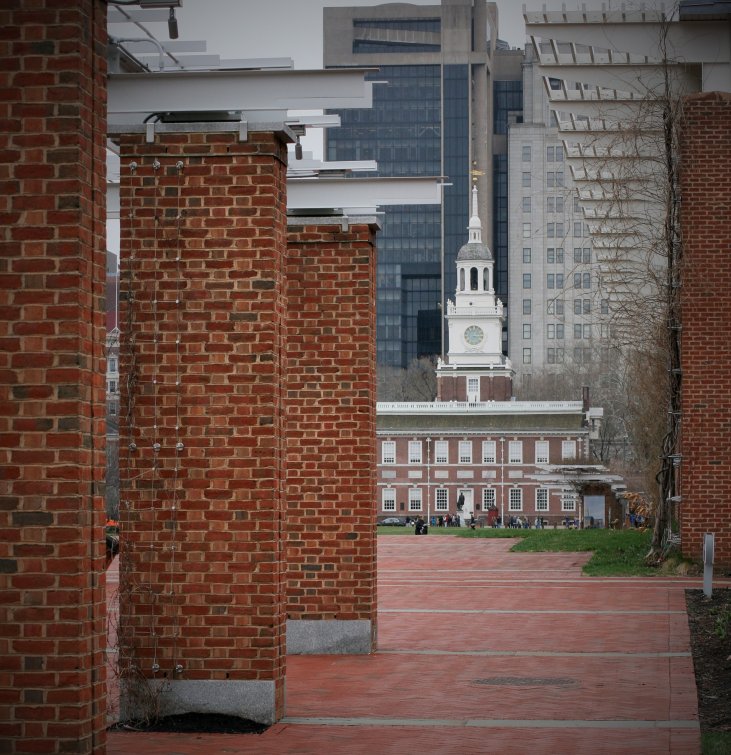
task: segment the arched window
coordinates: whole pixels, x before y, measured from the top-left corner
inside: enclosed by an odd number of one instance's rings
[[[488,267],[483,268],[483,291],[490,291],[490,272]]]
[[[465,273],[464,269],[460,269],[459,273],[460,279],[460,281],[459,286],[461,291],[465,291]]]
[[[474,267],[470,269],[470,290],[474,291],[478,291],[478,269]]]

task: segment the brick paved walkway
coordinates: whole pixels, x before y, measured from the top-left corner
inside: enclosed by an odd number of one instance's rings
[[[379,537],[379,652],[373,656],[297,656],[288,658],[286,718],[260,735],[187,735],[111,732],[108,753],[161,755],[231,753],[323,755],[469,753],[590,753],[695,754],[701,752],[696,698],[683,589],[699,586],[698,579],[662,578],[590,578],[580,575],[589,553],[509,554],[512,541],[395,536]]]

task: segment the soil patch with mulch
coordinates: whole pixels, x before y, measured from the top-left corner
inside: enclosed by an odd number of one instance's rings
[[[213,733],[232,734],[237,733],[260,734],[266,730],[269,726],[234,716],[219,714],[187,713],[188,714],[172,715],[149,721],[139,722],[129,722],[111,727],[117,731],[133,731],[183,733]]]
[[[686,600],[697,691],[701,731],[731,731],[731,589],[713,589],[711,598],[706,598],[702,590],[686,590]]]

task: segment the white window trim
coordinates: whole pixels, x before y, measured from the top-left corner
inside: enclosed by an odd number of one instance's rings
[[[437,488],[435,495],[435,511],[449,511],[449,497],[447,488]],[[440,494],[444,494],[441,496],[444,500],[440,501]]]
[[[381,446],[381,452],[382,450],[381,458],[382,464],[396,464],[396,445],[395,441],[382,441]],[[387,460],[387,456],[386,448],[392,449],[392,457],[388,457],[393,459],[391,460]]]
[[[416,440],[408,441],[408,460],[410,465],[417,464],[422,464],[423,453],[422,446],[422,441]]]
[[[549,510],[549,492],[547,488],[537,488],[535,494],[535,506],[536,512],[547,513]],[[545,501],[540,500],[541,498],[545,498]]]
[[[509,493],[509,504],[508,509],[510,512],[523,511],[523,492],[521,488],[510,488]],[[519,505],[517,508],[515,505],[514,498],[519,499],[517,502]]]
[[[460,464],[472,464],[472,441],[459,441],[458,450],[458,459]],[[469,449],[466,454],[463,449]]]
[[[544,464],[549,463],[550,446],[548,441],[542,440],[544,441],[535,441],[535,464]],[[541,451],[545,448],[545,452]],[[541,450],[539,453],[539,448]]]
[[[435,464],[449,464],[449,441],[435,441]],[[443,453],[440,453],[440,449],[444,449]]]
[[[561,455],[562,461],[575,460],[577,457],[577,445],[575,440],[566,440],[562,442],[562,448]]]
[[[508,464],[523,464],[523,442],[519,440],[514,440],[508,442]],[[519,449],[520,453],[518,454],[514,454],[514,449]]]
[[[561,496],[561,512],[576,512],[576,493],[572,490],[563,488]]]
[[[482,441],[482,464],[496,464],[497,450],[496,441]]]
[[[409,512],[422,512],[422,493],[421,489],[417,488],[415,489],[410,489],[408,495],[408,508]]]
[[[396,503],[396,490],[387,488],[382,490],[382,511],[387,512],[396,512],[397,508]],[[387,508],[387,503],[393,503],[393,508]]]

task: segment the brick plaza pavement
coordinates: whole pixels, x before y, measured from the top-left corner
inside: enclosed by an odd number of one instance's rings
[[[592,578],[581,576],[587,553],[509,553],[512,541],[402,535],[379,537],[379,652],[371,656],[290,656],[287,661],[286,717],[261,735],[174,734],[110,732],[107,752],[113,755],[159,755],[237,753],[304,755],[524,753],[699,754],[700,736],[684,589],[699,587],[698,578]]]

